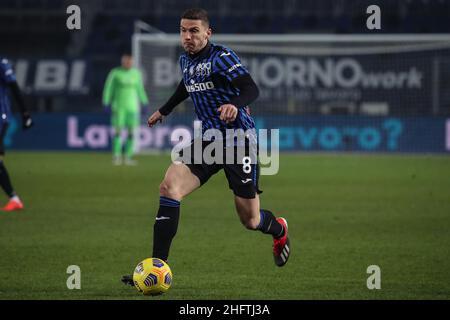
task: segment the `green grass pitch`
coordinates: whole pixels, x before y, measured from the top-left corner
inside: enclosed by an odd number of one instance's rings
[[[180,225],[168,260],[174,275],[173,286],[167,294],[159,297],[144,297],[120,282],[121,276],[132,271],[139,261],[151,255],[153,224],[159,200],[158,186],[171,159],[166,155],[140,156],[137,167],[113,167],[109,153],[48,153],[12,152],[6,156],[6,164],[16,189],[26,205],[26,210],[14,213],[0,213],[0,299],[450,299],[450,158],[446,156],[292,154],[281,156],[279,174],[261,177],[262,206],[289,220],[292,254],[289,263],[283,268],[274,266],[269,236],[244,229],[235,213],[232,194],[222,173],[217,174],[204,186],[182,201]],[[78,265],[81,269],[81,290],[67,290],[68,265]],[[369,265],[378,265],[381,269],[381,290],[369,290],[366,285]],[[0,199],[6,201],[4,194]]]

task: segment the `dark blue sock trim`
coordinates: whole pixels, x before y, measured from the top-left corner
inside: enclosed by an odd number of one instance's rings
[[[178,204],[170,201],[164,200],[160,200],[160,204],[165,204],[176,205],[180,205]]]
[[[260,222],[257,228],[259,230],[261,230],[262,227],[264,222],[264,213],[261,209],[260,212]]]
[[[160,202],[160,206],[165,207],[171,207],[178,208],[181,206],[177,205],[167,204],[161,204]]]
[[[179,204],[180,202],[176,200],[162,196],[160,196],[160,200],[161,200],[165,201]]]
[[[160,196],[160,205],[165,206],[174,207],[178,207],[180,206],[180,202],[176,200],[172,199],[162,196]]]

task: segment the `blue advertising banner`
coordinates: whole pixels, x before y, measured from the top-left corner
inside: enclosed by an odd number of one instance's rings
[[[343,152],[347,151],[378,152],[417,152],[450,153],[450,121],[442,117],[378,117],[356,116],[320,116],[264,117],[260,116],[254,118],[258,129],[279,129],[279,145],[280,151],[322,151]],[[30,131],[22,131],[19,121],[15,120],[11,123],[4,140],[6,148],[12,150],[83,150],[110,151],[111,141],[114,132],[110,125],[109,115],[103,114],[91,114],[87,113],[73,114],[56,113],[58,114],[35,114],[35,125]],[[145,124],[141,125],[138,134],[138,150],[155,149],[159,150],[170,149],[179,141],[171,141],[171,134],[176,130],[177,135],[189,140],[193,135],[193,124],[191,120],[173,115],[168,121],[149,129]],[[127,133],[122,133],[124,138]]]
[[[256,124],[258,128],[280,128],[280,150],[329,151],[365,151],[388,152],[446,152],[450,151],[446,146],[446,139],[445,119],[429,117],[410,117],[406,118],[386,117],[363,117],[343,116],[309,117],[278,117],[256,118]]]

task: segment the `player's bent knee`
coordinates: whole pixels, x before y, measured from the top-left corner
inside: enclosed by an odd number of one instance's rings
[[[162,196],[179,201],[181,200],[182,196],[180,192],[178,192],[176,187],[170,182],[166,180],[164,180],[160,185],[160,189],[159,187],[160,192],[160,196]]]

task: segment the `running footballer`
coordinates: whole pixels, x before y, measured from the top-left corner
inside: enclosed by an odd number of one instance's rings
[[[12,116],[11,95],[15,98],[16,102],[21,114],[23,129],[29,129],[34,125],[30,114],[26,106],[20,89],[17,82],[16,77],[11,64],[8,59],[4,57],[0,57],[0,140],[0,186],[9,199],[6,205],[0,209],[0,210],[10,212],[24,209],[24,205],[13,187],[9,174],[4,162],[5,155],[4,140],[7,130],[11,122],[13,115]]]
[[[161,121],[180,103],[189,97],[193,100],[196,116],[202,123],[202,133],[212,128],[224,132],[228,129],[243,130],[254,129],[255,125],[248,106],[258,98],[259,91],[254,81],[235,53],[226,47],[209,41],[212,33],[206,11],[202,9],[189,9],[182,14],[180,25],[180,40],[185,51],[180,57],[179,61],[183,77],[175,92],[165,104],[149,117],[147,124],[151,127]],[[258,163],[252,163],[251,170],[244,170],[242,163],[198,163],[194,161],[175,162],[170,165],[160,186],[160,204],[154,225],[153,248],[153,257],[167,261],[171,244],[177,230],[182,199],[207,182],[210,177],[221,170],[224,170],[230,188],[234,194],[235,207],[242,223],[248,230],[258,230],[273,237],[273,252],[275,265],[284,266],[288,260],[290,253],[287,222],[283,217],[276,218],[272,212],[266,209],[260,209],[258,182]],[[131,276],[124,276],[123,281],[132,285]],[[212,141],[202,141],[202,146],[206,147]]]

